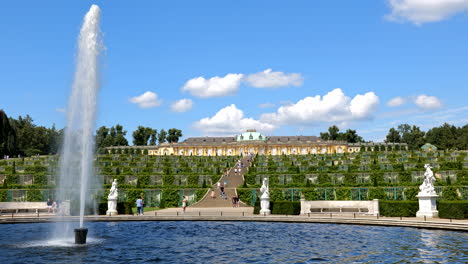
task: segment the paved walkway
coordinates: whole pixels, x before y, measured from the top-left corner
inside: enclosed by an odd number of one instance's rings
[[[253,215],[253,207],[242,207],[238,208],[226,207],[219,207],[217,208],[187,208],[185,213],[179,208],[171,208],[149,212],[145,212],[143,216],[128,215],[108,216],[86,216],[84,221],[230,221],[247,222],[251,221],[260,222],[280,222],[303,223],[316,223],[339,224],[392,226],[438,229],[468,232],[468,220],[444,219],[437,218],[429,219],[410,217],[382,217],[346,214],[331,214],[289,215]],[[64,221],[78,221],[79,217],[64,217],[64,218],[42,214],[38,218],[36,214],[22,214],[20,215],[14,215],[13,219],[10,215],[6,215],[0,216],[0,224],[23,223],[34,223]]]
[[[241,159],[240,162],[244,164],[243,168],[237,166],[237,164],[229,170],[227,174],[222,176],[219,182],[223,183],[226,181],[225,187],[225,191],[227,198],[226,200],[222,199],[221,196],[220,190],[215,183],[211,188],[215,191],[215,198],[210,198],[211,191],[209,191],[207,195],[198,202],[191,205],[189,208],[202,208],[225,207],[232,207],[232,197],[237,194],[236,189],[239,185],[243,184],[244,180],[243,175],[248,171],[248,167],[250,167],[251,163],[247,161],[251,158],[248,156]],[[248,205],[240,201],[240,207],[248,207]],[[234,172],[237,167],[241,171],[239,172]]]

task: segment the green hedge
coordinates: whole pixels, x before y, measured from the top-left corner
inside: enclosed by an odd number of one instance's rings
[[[439,217],[442,218],[447,218],[464,219],[468,219],[468,201],[439,201],[438,204]]]
[[[296,201],[295,202],[287,201],[281,201],[271,202],[270,200],[270,206],[271,214],[286,215],[299,215],[300,213],[301,207],[300,202]],[[260,206],[260,202],[261,201],[257,200],[254,207],[254,214],[259,214],[261,208]]]
[[[238,196],[240,200],[241,201],[249,205],[253,205],[251,203],[253,198],[252,196],[251,189],[244,189],[238,188],[237,191]]]
[[[179,205],[179,190],[177,189],[166,189],[162,190],[162,195],[160,204],[160,208],[173,207],[178,207]]]
[[[31,202],[38,201],[43,201],[43,199],[42,195],[41,190],[36,189],[26,190],[26,200]]]
[[[419,205],[417,201],[389,201],[381,200],[380,199],[379,204],[380,215],[384,216],[393,217],[415,217],[418,210],[419,209]]]
[[[270,209],[272,214],[289,215],[299,215],[300,213],[301,207],[300,202],[294,201],[296,202],[286,201],[278,201],[270,203]]]

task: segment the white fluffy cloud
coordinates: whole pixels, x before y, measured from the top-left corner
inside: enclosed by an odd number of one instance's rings
[[[387,0],[391,9],[391,13],[386,16],[389,20],[396,21],[409,21],[417,25],[429,22],[435,22],[443,20],[461,12],[468,10],[468,0]]]
[[[250,118],[244,117],[243,111],[239,109],[233,104],[218,111],[214,116],[201,119],[193,124],[193,128],[201,131],[207,135],[224,134],[228,134],[239,133],[252,128],[265,132],[273,130],[277,128],[274,125],[266,123]]]
[[[301,86],[303,83],[303,76],[299,73],[289,73],[289,74],[281,72],[275,72],[271,69],[267,69],[267,70],[249,75],[244,78],[244,81],[251,86],[259,88],[274,88],[286,86]]]
[[[403,105],[405,102],[406,104],[406,99],[402,97],[398,96],[394,98],[392,98],[389,102],[388,100],[387,105],[391,107],[395,107]]]
[[[276,113],[267,113],[262,115],[260,120],[271,124],[311,124],[319,122],[341,122],[361,120],[371,118],[379,103],[379,99],[374,92],[369,92],[362,95],[357,95],[352,99],[344,94],[342,90],[338,88],[331,91],[322,97],[319,95],[312,97],[307,97],[294,104],[286,105],[279,107]]]
[[[187,91],[194,96],[203,98],[216,97],[231,95],[237,92],[239,88],[243,74],[234,74],[230,73],[224,77],[220,77],[216,76],[209,79],[205,79],[204,77],[199,77],[191,79],[184,84],[182,91]]]
[[[171,104],[171,110],[175,112],[184,112],[188,111],[192,108],[193,104],[192,100],[190,99],[181,99],[176,101]]]
[[[441,107],[442,105],[441,101],[436,97],[434,96],[430,96],[422,94],[422,95],[417,96],[414,100],[414,103],[419,107],[426,110],[431,110],[436,109]]]
[[[129,101],[132,103],[139,104],[137,105],[141,108],[150,108],[160,106],[162,102],[162,100],[158,99],[158,95],[157,94],[150,91],[147,91],[141,95],[130,98]]]

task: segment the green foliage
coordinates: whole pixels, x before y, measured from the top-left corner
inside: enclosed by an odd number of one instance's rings
[[[415,217],[417,212],[419,208],[419,205],[417,201],[379,201],[379,205],[380,215],[384,216],[393,217]]]
[[[289,201],[277,201],[273,202],[270,202],[270,206],[271,214],[290,215],[299,215],[300,213],[301,207],[300,202],[296,201],[293,202]]]
[[[6,202],[7,198],[7,190],[0,190],[0,202]]]
[[[252,199],[253,198],[252,196],[251,189],[246,189],[238,188],[237,191],[238,196],[241,201],[247,204],[251,205]]]
[[[156,130],[149,127],[138,126],[136,130],[132,133],[133,139],[133,144],[136,146],[144,146],[148,145],[148,142],[151,138],[151,140],[150,144],[154,143],[156,139],[157,130],[156,132]]]
[[[311,188],[305,188],[301,190],[304,197],[304,199],[309,201],[313,200],[317,200],[318,199],[318,195],[315,189]]]
[[[33,202],[34,201],[42,201],[43,199],[41,191],[37,189],[26,190],[26,200],[29,201]]]
[[[187,181],[188,185],[189,185],[193,186],[198,185],[198,176],[196,175],[189,175]],[[204,184],[206,185],[206,183]],[[206,188],[206,186],[204,187]]]
[[[458,195],[457,190],[455,187],[449,186],[448,187],[444,187],[442,190],[442,199],[444,200],[451,201],[455,201],[460,199]]]
[[[170,186],[174,185],[175,177],[172,175],[164,175],[163,178],[163,185],[168,186]]]
[[[178,207],[179,203],[179,190],[175,189],[164,189],[162,192],[161,203],[163,203],[165,207]]]
[[[34,178],[33,182],[35,183],[33,184],[40,185],[46,185],[47,183],[47,177],[43,174],[37,174],[33,176]]]
[[[368,191],[368,198],[369,200],[376,199],[386,199],[385,189],[377,187],[375,188],[369,188]]]
[[[442,218],[466,219],[468,219],[468,201],[439,201],[437,206],[439,213],[439,217]]]
[[[179,138],[183,136],[181,130],[174,128],[172,128],[168,130],[168,134],[166,138],[169,143],[173,143],[178,142]]]
[[[336,190],[335,188],[336,199],[339,200],[351,200],[351,189],[349,188],[337,188]]]
[[[417,187],[408,187],[410,188],[405,188],[404,193],[406,200],[415,201],[416,201],[419,199],[415,196],[418,194],[419,190]]]
[[[201,200],[210,189],[208,189],[205,187],[206,188],[198,189],[195,191],[196,201],[197,201]]]
[[[284,199],[284,197],[282,189],[270,189],[270,201],[283,201]]]
[[[133,214],[132,209],[132,208],[136,206],[134,203],[130,202],[118,202],[116,208],[119,215],[126,215]],[[99,203],[98,206],[98,214],[101,215],[106,215],[108,208],[108,204],[106,203]]]

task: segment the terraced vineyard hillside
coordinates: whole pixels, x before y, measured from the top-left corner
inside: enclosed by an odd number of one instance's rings
[[[270,194],[272,201],[283,200],[298,201],[303,193],[307,200],[366,200],[375,198],[389,200],[414,200],[424,176],[424,163],[431,163],[437,179],[436,184],[436,191],[441,195],[441,199],[453,200],[460,199],[468,200],[468,160],[467,153],[462,151],[414,152],[369,152],[323,155],[258,156],[255,160],[253,165],[245,176],[246,188],[238,189],[240,198],[252,204],[256,201],[257,191],[253,188],[259,188],[262,178],[268,177],[271,189]]]
[[[272,201],[284,200],[297,201],[303,196],[309,200],[364,200],[376,198],[390,200],[414,200],[423,177],[425,163],[429,163],[433,166],[436,178],[436,190],[444,200],[468,200],[468,157],[465,151],[412,152],[396,151],[386,152],[365,152],[349,154],[257,156],[245,177],[245,182],[237,191],[242,201],[254,205],[262,178],[269,177]],[[91,192],[97,199],[105,197],[113,179],[119,179],[119,202],[134,201],[138,195],[145,195],[146,206],[179,206],[183,195],[189,196],[190,204],[202,198],[212,184],[216,183],[227,170],[232,168],[240,157],[232,156],[207,157],[191,156],[151,156],[126,152],[126,154],[99,154],[96,158],[95,167],[96,178],[100,184]],[[55,197],[58,156],[36,156],[18,159],[0,160],[0,201],[44,201],[49,197]]]

